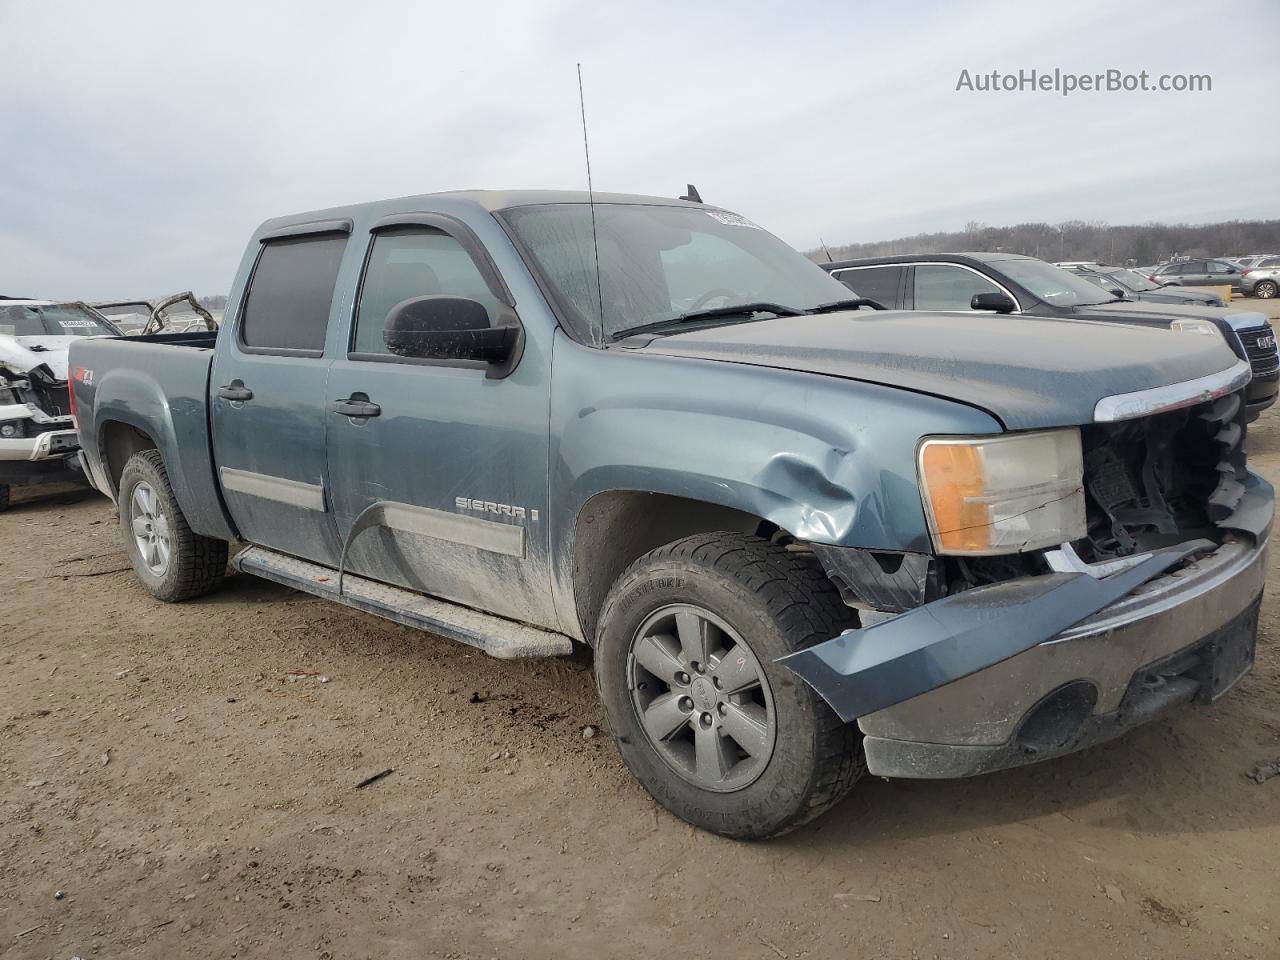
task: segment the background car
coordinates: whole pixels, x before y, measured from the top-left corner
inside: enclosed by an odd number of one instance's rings
[[[1280,258],[1266,258],[1276,261],[1273,265],[1256,268],[1247,271],[1242,281],[1242,292],[1246,295],[1256,296],[1260,299],[1270,299],[1276,297],[1280,289]]]
[[[1107,291],[1129,299],[1149,302],[1200,305],[1224,308],[1228,304],[1222,297],[1211,291],[1173,285],[1156,284],[1141,274],[1133,270],[1115,267],[1076,267],[1071,269],[1090,282]]]
[[[75,456],[78,446],[68,394],[68,354],[70,343],[83,337],[120,336],[120,330],[98,312],[80,302],[61,303],[45,300],[5,298],[0,298],[0,511],[9,505],[10,487],[66,482],[83,482]]]
[[[1247,269],[1263,265],[1259,262],[1277,256],[1274,254],[1254,254],[1236,258],[1228,258]]]
[[[1177,263],[1168,264],[1156,272],[1152,278],[1155,283],[1190,286],[1229,286],[1239,291],[1244,268],[1223,259],[1193,259]]]
[[[1035,258],[1005,252],[903,255],[832,262],[819,264],[859,295],[892,309],[968,312],[982,310],[1014,315],[1057,316],[1170,327],[1176,322],[1203,320],[1213,324],[1254,371],[1246,401],[1250,420],[1275,403],[1280,387],[1280,362],[1275,335],[1268,319],[1260,312],[1232,311],[1195,304],[1145,303],[1119,298],[1075,273]]]

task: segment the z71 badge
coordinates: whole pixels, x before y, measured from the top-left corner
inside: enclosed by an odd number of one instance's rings
[[[527,511],[524,507],[458,496],[455,500],[456,507],[460,510],[483,513],[487,513],[522,521],[528,519],[535,522],[538,520],[538,510],[532,509]]]

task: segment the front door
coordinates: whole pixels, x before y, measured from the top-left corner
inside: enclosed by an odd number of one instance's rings
[[[324,477],[326,466],[325,440],[327,381],[330,361],[323,354],[337,272],[348,237],[344,232],[280,238],[263,243],[229,341],[215,356],[211,385],[214,452],[226,505],[243,539],[323,564],[337,564],[340,547]]]
[[[469,228],[449,218],[424,214],[422,223],[397,222],[372,234],[347,355],[335,360],[329,372],[327,421],[328,469],[340,535],[347,544],[347,571],[531,623],[554,627],[547,534],[549,358],[529,347],[509,376],[497,376],[485,363],[410,359],[391,354],[383,342],[383,324],[391,308],[409,298],[436,294],[464,297],[483,303],[492,321],[500,311],[511,312],[510,295],[487,261],[472,259]]]

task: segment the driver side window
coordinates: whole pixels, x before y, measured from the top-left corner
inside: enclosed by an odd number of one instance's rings
[[[360,290],[351,349],[356,354],[389,355],[382,336],[385,320],[392,308],[407,299],[435,295],[462,297],[477,301],[485,307],[491,320],[498,312],[499,304],[470,256],[458,241],[444,232],[427,227],[407,226],[382,230],[375,235]]]
[[[977,294],[1003,292],[992,282],[970,270],[957,266],[938,264],[922,264],[915,267],[914,292],[914,310],[969,311],[972,297]]]

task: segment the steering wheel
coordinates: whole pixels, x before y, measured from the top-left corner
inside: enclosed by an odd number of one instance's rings
[[[690,308],[688,312],[693,312],[702,309],[712,300],[718,297],[730,301],[738,296],[734,291],[723,288],[714,288],[701,296]],[[722,305],[728,305],[728,303]]]

